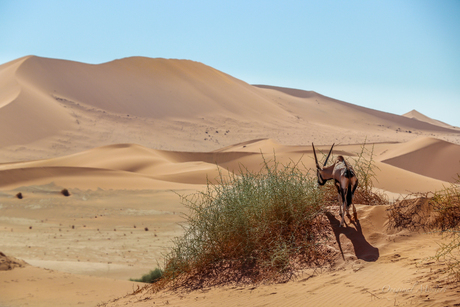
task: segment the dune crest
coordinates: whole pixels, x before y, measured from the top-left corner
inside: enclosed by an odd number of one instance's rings
[[[314,92],[268,86],[254,86],[201,63],[188,60],[131,57],[96,65],[32,56],[28,56],[0,66],[0,128],[3,132],[0,136],[0,162],[32,160],[56,157],[75,153],[105,145],[125,143],[134,143],[151,148],[178,151],[210,151],[254,139],[270,139],[282,145],[329,144],[336,143],[349,144],[366,139],[371,142],[409,141],[419,135],[432,136],[460,144],[459,129],[365,108],[324,96]]]
[[[433,119],[421,113],[414,109],[415,110],[413,110],[402,115],[402,116],[414,119],[425,122],[442,127],[447,128],[452,128],[454,127],[450,125],[441,121]]]

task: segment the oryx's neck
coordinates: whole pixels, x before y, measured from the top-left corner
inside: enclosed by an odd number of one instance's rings
[[[320,171],[321,175],[324,180],[328,180],[333,178],[333,172],[335,165],[334,163],[333,165],[326,167],[325,167],[321,170]]]

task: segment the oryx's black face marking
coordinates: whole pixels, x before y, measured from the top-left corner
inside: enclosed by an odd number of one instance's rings
[[[322,186],[328,181],[324,179],[323,178],[321,174],[319,169],[317,169],[317,179],[318,185]]]

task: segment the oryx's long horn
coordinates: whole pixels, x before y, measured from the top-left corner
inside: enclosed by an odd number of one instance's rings
[[[331,148],[324,163],[324,165],[325,167],[330,156],[332,151],[335,144],[336,143],[334,143]]]
[[[320,168],[318,162],[315,149],[313,142],[312,141],[312,146],[314,155],[315,161],[317,168]]]

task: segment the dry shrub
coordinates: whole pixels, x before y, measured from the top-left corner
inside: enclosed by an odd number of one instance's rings
[[[352,158],[354,170],[359,181],[358,186],[354,194],[353,202],[357,204],[374,205],[385,205],[389,203],[386,195],[382,193],[376,193],[374,190],[374,182],[377,181],[375,170],[378,169],[373,158],[374,154],[374,144],[370,149],[365,140],[361,147],[361,152],[354,158]]]
[[[447,264],[447,269],[453,276],[455,280],[460,281],[460,231],[458,226],[454,229],[449,229],[443,232],[443,235],[448,237],[451,240],[447,243],[440,243],[440,248],[436,254],[433,258],[438,260],[442,259],[446,260]]]
[[[415,230],[424,230],[433,229],[436,219],[437,213],[433,210],[433,206],[431,201],[432,197],[432,193],[418,193],[414,194],[411,194],[394,204],[387,210],[389,219],[389,223],[388,224],[390,228]]]
[[[454,229],[458,229],[460,224],[460,189],[458,183],[460,183],[460,180],[457,180],[457,184],[453,184],[441,191],[434,194],[431,200],[432,205],[434,210],[439,214],[436,220],[435,227],[441,230]]]
[[[460,281],[460,185],[460,176],[458,175],[456,183],[446,188],[442,191],[434,194],[432,201],[434,210],[438,213],[438,217],[436,219],[436,228],[442,230],[443,236],[447,236],[450,240],[447,244],[441,243],[440,248],[434,258],[438,260],[442,258],[447,261],[447,269],[457,281]]]
[[[439,232],[445,237],[450,239],[449,243],[440,243],[440,248],[434,258],[438,260],[441,258],[447,260],[448,270],[454,275],[455,279],[460,280],[460,186],[459,188],[460,179],[457,183],[445,188],[441,191],[422,194],[414,194],[410,195],[403,200],[391,206],[388,211],[389,221],[389,226],[393,228],[402,229],[419,230]]]
[[[70,191],[69,193],[68,189],[62,189],[61,192],[61,194],[67,197],[70,196]]]
[[[389,225],[391,228],[417,230],[438,230],[442,231],[459,228],[460,224],[460,191],[458,185],[453,185],[438,192],[414,193],[407,196],[402,200],[397,202],[388,209]]]
[[[181,196],[183,202],[188,208],[190,213],[186,218],[185,235],[173,241],[174,245],[170,253],[166,255],[164,272],[161,280],[153,285],[154,289],[159,289],[167,285],[175,287],[183,286],[192,289],[219,284],[270,281],[284,281],[290,279],[297,269],[315,264],[323,264],[332,260],[332,253],[321,243],[329,237],[330,231],[329,223],[322,213],[324,212],[323,192],[316,187],[316,179],[301,172],[295,164],[281,165],[275,161],[265,162],[261,171],[255,173],[246,169],[224,180],[221,174],[218,184],[208,184],[206,191],[188,196]]]

